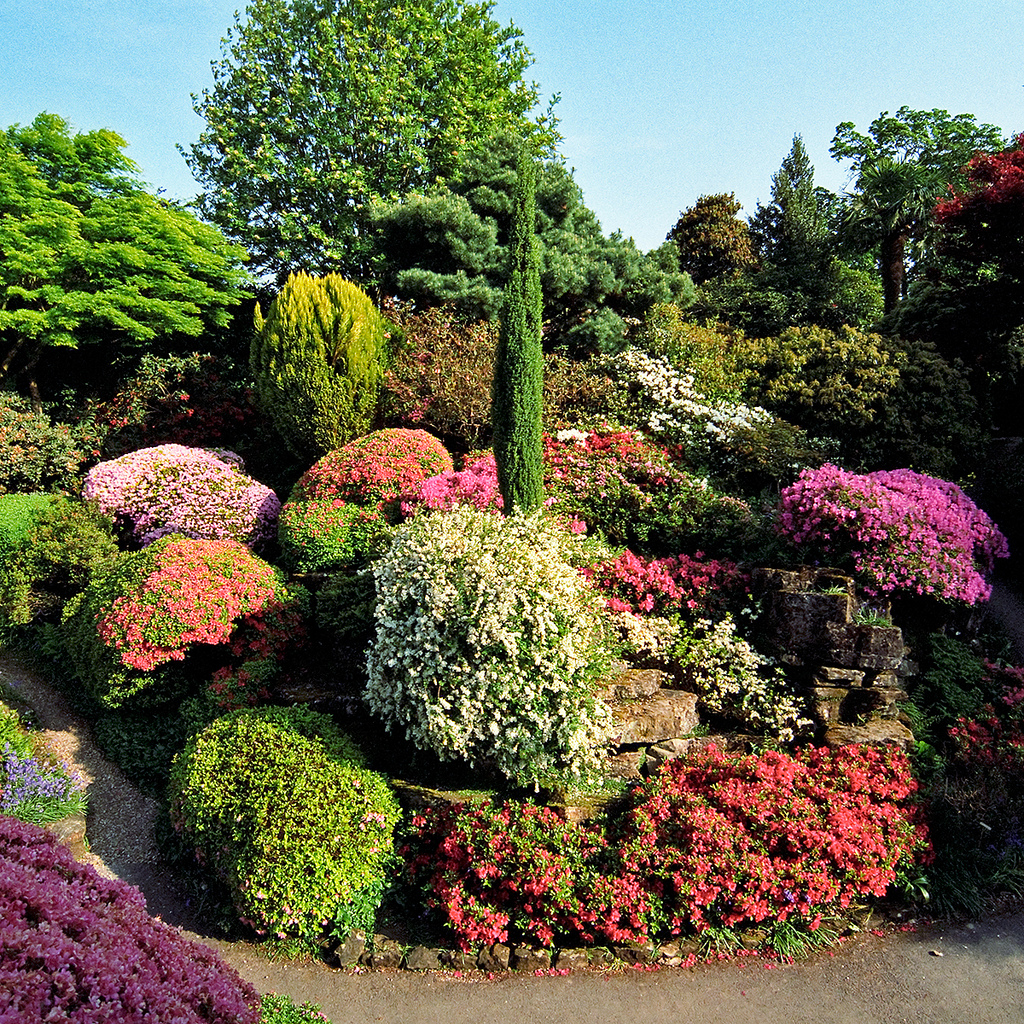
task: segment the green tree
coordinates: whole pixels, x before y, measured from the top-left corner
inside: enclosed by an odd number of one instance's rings
[[[308,464],[369,430],[376,412],[378,394],[383,376],[387,342],[384,321],[370,299],[360,288],[337,275],[315,278],[301,272],[290,277],[274,300],[264,321],[257,305],[249,365],[256,379],[256,399],[293,453]]]
[[[543,500],[542,423],[543,400],[542,297],[540,282],[540,256],[534,229],[536,174],[533,158],[524,144],[519,155],[509,251],[510,255],[508,279],[499,320],[500,328],[493,389],[492,410],[495,461],[506,514],[537,509]]]
[[[890,313],[907,293],[908,246],[913,242],[923,243],[933,220],[933,210],[939,198],[951,189],[958,190],[965,182],[964,169],[976,152],[1002,149],[1002,131],[989,124],[977,124],[972,114],[951,115],[945,110],[917,111],[904,106],[893,115],[883,111],[870,125],[867,136],[858,132],[852,121],[838,124],[829,153],[837,160],[850,160],[854,190],[850,196],[844,229],[855,245],[878,249],[878,265],[883,286],[885,312]]]
[[[41,113],[28,128],[14,125],[0,135],[0,383],[21,378],[37,409],[42,405],[37,370],[46,351],[89,345],[103,366],[175,336],[196,337],[228,323],[231,310],[245,293],[244,251],[183,209],[147,193],[136,177],[136,166],[124,154],[125,140],[108,129],[72,135],[69,125],[55,114]]]
[[[676,244],[679,252],[679,266],[698,284],[753,266],[756,262],[751,246],[750,234],[746,223],[735,216],[742,207],[733,193],[700,196],[693,207],[684,210],[667,236],[667,240]]]
[[[366,213],[374,201],[394,198],[454,174],[471,143],[501,128],[533,132],[551,142],[556,138],[550,112],[533,125],[526,117],[537,101],[537,87],[521,77],[533,61],[515,25],[501,26],[489,16],[494,3],[458,0],[252,0],[223,43],[222,58],[213,64],[214,87],[193,98],[193,106],[208,124],[184,158],[206,190],[199,200],[202,212],[250,249],[255,267],[282,280],[295,268],[314,273],[338,272],[365,283],[372,276],[367,261]]]
[[[493,319],[500,307],[509,267],[509,243],[517,177],[516,164],[517,140],[506,134],[496,136],[473,148],[454,179],[377,208],[375,218],[382,287],[388,292],[424,305],[451,303],[469,319]],[[606,238],[594,213],[585,206],[581,190],[562,161],[548,157],[537,164],[535,228],[540,255],[546,346],[590,351],[621,347],[629,319],[641,320],[653,303],[675,302],[686,307],[694,301],[694,288],[687,275],[680,273],[673,244],[646,255],[618,232]]]

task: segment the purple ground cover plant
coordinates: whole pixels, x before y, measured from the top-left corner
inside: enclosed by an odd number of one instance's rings
[[[256,990],[206,946],[186,939],[176,930],[148,916],[140,890],[121,881],[104,879],[90,866],[77,863],[68,849],[43,829],[5,817],[0,820],[0,1022],[56,1021],[79,1024],[115,1021],[126,1024],[256,1024],[260,1019],[260,1000]]]
[[[828,557],[846,559],[860,577],[865,591],[875,596],[908,592],[972,604],[989,599],[991,589],[983,575],[992,570],[996,559],[1008,555],[1007,541],[994,522],[955,484],[906,469],[855,475],[828,463],[817,469],[807,469],[781,494],[777,530],[795,545],[809,545]]]
[[[95,502],[103,512],[126,525],[134,542],[142,547],[172,532],[199,539],[233,539],[256,548],[274,537],[280,503],[275,493],[240,470],[238,456],[228,452],[220,453],[173,444],[141,449],[97,465],[86,476],[82,493],[85,500]]]
[[[84,781],[58,765],[48,764],[36,756],[26,756],[15,750],[8,742],[4,746],[0,766],[0,813],[39,824],[57,820],[70,814],[84,810]]]

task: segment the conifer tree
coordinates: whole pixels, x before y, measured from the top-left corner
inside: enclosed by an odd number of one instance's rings
[[[543,357],[542,350],[542,303],[539,251],[535,233],[535,164],[525,144],[519,152],[509,253],[509,272],[499,319],[500,329],[492,398],[492,414],[495,460],[506,514],[539,508],[543,499],[542,422]]]

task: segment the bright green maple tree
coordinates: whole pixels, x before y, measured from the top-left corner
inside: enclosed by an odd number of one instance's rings
[[[501,26],[489,16],[494,3],[435,0],[252,0],[223,42],[222,58],[213,64],[214,87],[193,98],[194,108],[208,125],[184,157],[206,192],[198,199],[204,215],[250,249],[255,267],[282,282],[293,269],[318,274],[334,272],[363,283],[370,281],[365,217],[372,203],[391,199],[452,175],[473,142],[501,129],[534,133],[548,144],[556,140],[549,117],[531,123],[526,117],[537,101],[537,86],[522,79],[533,60],[515,25]]]
[[[36,372],[41,357],[48,349],[103,345],[103,358],[145,349],[156,340],[178,335],[196,337],[228,323],[231,309],[245,293],[244,250],[229,243],[217,229],[202,223],[187,211],[144,191],[135,164],[122,153],[127,142],[109,129],[73,134],[67,122],[55,115],[43,112],[27,127],[15,125],[0,133],[0,385],[16,378],[24,382],[37,408],[42,402]]]

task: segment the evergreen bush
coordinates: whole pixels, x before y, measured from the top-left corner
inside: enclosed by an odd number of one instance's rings
[[[343,934],[355,927],[372,931],[374,914],[393,871],[393,833],[401,812],[385,780],[364,768],[362,754],[328,717],[297,705],[241,710],[217,719],[191,740],[174,764],[169,791],[171,825],[205,865],[228,885],[240,920],[260,934],[317,938],[326,924]]]
[[[10,392],[0,391],[0,493],[45,491],[72,492],[77,488],[79,476],[88,459],[82,440],[74,429],[63,423],[53,423],[45,413],[33,411],[30,401]]]
[[[388,358],[388,340],[385,322],[367,295],[356,285],[333,273],[319,279],[300,272],[291,275],[269,308],[265,321],[257,307],[250,362],[255,381],[257,403],[272,420],[288,448],[301,458],[314,459],[340,447],[369,430],[377,411],[378,396]]]
[[[387,535],[388,524],[380,510],[336,500],[329,501],[287,502],[282,508],[278,526],[278,539],[281,551],[281,563],[287,570],[298,573],[333,571],[367,558]]]

